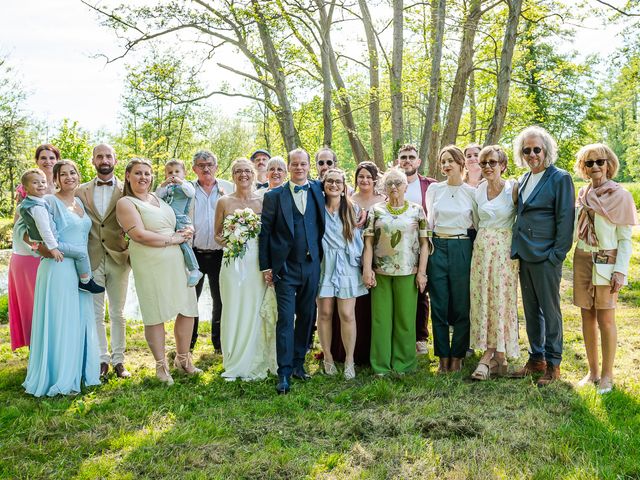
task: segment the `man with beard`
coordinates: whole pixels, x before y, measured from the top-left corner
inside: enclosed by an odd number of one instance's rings
[[[262,149],[258,149],[251,155],[250,159],[253,164],[256,171],[256,190],[263,188],[268,188],[269,184],[267,178],[267,163],[271,157],[270,153],[266,150]]]
[[[115,208],[117,202],[122,196],[124,184],[114,176],[114,168],[117,162],[115,151],[110,145],[101,144],[94,147],[92,162],[96,170],[96,177],[90,181],[81,185],[76,192],[76,196],[80,198],[92,223],[88,241],[88,249],[93,276],[96,282],[105,287],[108,298],[109,314],[111,325],[111,353],[109,353],[104,319],[105,311],[104,293],[93,296],[100,354],[100,376],[105,378],[111,363],[118,378],[127,378],[131,376],[124,366],[124,355],[126,344],[126,321],[123,314],[126,298],[130,268],[128,261],[127,243],[117,222]]]
[[[435,179],[423,176],[417,172],[421,162],[416,147],[410,144],[407,144],[400,147],[396,163],[404,172],[407,178],[408,184],[405,196],[406,200],[422,206],[426,216],[427,212],[425,201],[427,189],[433,183],[438,182]],[[427,354],[428,350],[427,346],[428,330],[429,300],[426,288],[423,293],[418,293],[418,303],[416,319],[416,350],[417,354]]]

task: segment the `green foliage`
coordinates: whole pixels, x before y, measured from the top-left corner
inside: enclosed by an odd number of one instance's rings
[[[77,165],[80,171],[81,181],[86,182],[94,176],[95,171],[91,162],[92,154],[92,141],[89,132],[82,129],[77,121],[72,121],[68,119],[64,119],[58,130],[57,134],[53,137],[49,143],[51,143],[60,149],[61,159],[69,159],[74,161]]]
[[[11,248],[12,239],[13,223],[13,218],[0,218],[0,249],[6,249]]]
[[[7,324],[8,322],[8,296],[9,295],[5,294],[0,296],[0,324]]]

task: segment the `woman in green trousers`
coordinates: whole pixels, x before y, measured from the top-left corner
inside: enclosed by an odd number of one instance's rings
[[[376,203],[369,211],[367,225],[364,232],[365,242],[363,257],[363,279],[366,287],[372,288],[372,313],[370,362],[375,375],[384,375],[394,371],[400,374],[414,370],[416,366],[415,323],[418,290],[424,291],[427,283],[426,270],[429,246],[427,241],[426,218],[422,206],[405,200],[407,185],[406,175],[398,169],[392,167],[381,179],[388,198],[386,202]]]

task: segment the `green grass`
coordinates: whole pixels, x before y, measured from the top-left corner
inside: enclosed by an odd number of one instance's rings
[[[575,382],[587,371],[578,309],[570,305],[570,270],[566,269],[562,287],[565,322],[565,356],[562,381],[540,391],[531,380],[498,379],[478,384],[467,380],[478,358],[468,361],[463,373],[444,377],[435,375],[436,362],[423,357],[416,374],[393,378],[374,378],[369,370],[360,370],[352,383],[319,374],[319,364],[309,359],[308,368],[315,376],[309,383],[294,383],[290,396],[275,396],[274,379],[252,383],[228,383],[221,378],[221,359],[207,343],[208,332],[203,330],[194,359],[206,373],[197,379],[175,376],[176,384],[168,389],[154,380],[153,364],[139,324],[128,325],[128,364],[134,377],[126,382],[112,378],[104,385],[88,389],[76,397],[36,399],[24,394],[21,385],[26,373],[27,351],[9,352],[7,326],[0,326],[0,478],[136,479],[141,478],[233,479],[314,478],[443,478],[452,479],[521,478],[544,479],[571,478],[640,478],[640,384],[637,373],[640,357],[638,285],[634,282],[624,295],[618,311],[619,347],[616,365],[616,388],[610,395],[598,396],[593,388],[575,389]],[[640,256],[633,257],[632,278],[639,278]],[[523,321],[520,346],[526,351]]]

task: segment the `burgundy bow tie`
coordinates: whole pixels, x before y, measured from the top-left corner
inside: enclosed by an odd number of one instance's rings
[[[113,180],[105,181],[103,181],[97,180],[97,186],[113,186]]]

